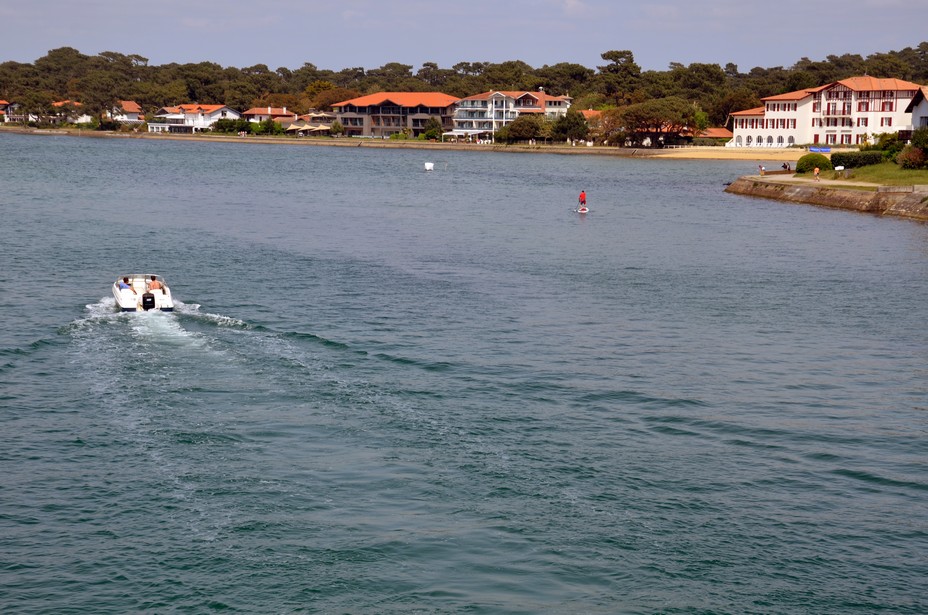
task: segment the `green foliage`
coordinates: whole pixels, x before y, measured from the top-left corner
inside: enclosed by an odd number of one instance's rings
[[[534,115],[522,115],[512,122],[496,133],[496,140],[509,143],[513,143],[541,138],[545,136],[544,131],[542,126],[543,118],[533,114]]]
[[[423,132],[420,136],[426,139],[439,140],[441,137],[443,132],[443,128],[440,120],[435,117],[432,117],[425,123]]]
[[[895,160],[898,155],[905,147],[905,143],[900,140],[897,133],[883,133],[876,136],[876,141],[874,144],[861,147],[862,151],[876,150],[881,152],[884,160],[889,161]]]
[[[647,145],[651,147],[658,147],[678,141],[686,129],[694,125],[696,108],[685,100],[675,97],[669,97],[628,106],[621,110],[621,121],[625,135],[631,146],[640,147]]]
[[[253,132],[254,123],[246,119],[239,119],[235,120],[231,119],[220,119],[215,122],[212,127],[213,132],[233,134],[244,132],[251,135]]]
[[[861,151],[859,152],[837,152],[833,153],[830,160],[833,166],[843,166],[847,169],[857,168],[865,166],[878,164],[883,161],[883,155],[881,151]]]
[[[928,155],[928,125],[915,130],[912,135],[910,141],[911,145],[922,150]]]
[[[829,158],[819,153],[810,153],[803,156],[797,161],[796,168],[796,173],[811,173],[817,166],[821,171],[832,170],[833,168],[832,163]]]
[[[565,115],[560,117],[555,120],[551,128],[551,137],[556,141],[575,140],[573,139],[582,140],[586,139],[589,133],[589,127],[583,115],[578,111],[570,108]]]

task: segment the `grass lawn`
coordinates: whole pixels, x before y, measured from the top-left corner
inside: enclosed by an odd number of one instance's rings
[[[870,182],[883,185],[905,185],[928,184],[928,170],[909,170],[903,169],[893,162],[885,162],[878,165],[873,165],[851,169],[844,172],[822,171],[822,177],[829,179],[846,179],[855,181]],[[843,176],[847,172],[847,177]]]

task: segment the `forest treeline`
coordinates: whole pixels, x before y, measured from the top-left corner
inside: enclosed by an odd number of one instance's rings
[[[83,111],[98,115],[119,100],[135,100],[147,115],[162,107],[184,103],[223,104],[240,111],[259,106],[285,107],[300,114],[311,109],[329,109],[331,104],[360,95],[382,91],[440,91],[460,98],[492,90],[536,90],[542,87],[548,94],[570,94],[575,109],[609,109],[669,98],[686,100],[707,116],[709,125],[724,125],[731,112],[759,106],[761,97],[817,86],[859,75],[902,79],[928,85],[928,41],[917,46],[864,56],[855,54],[831,55],[819,62],[803,57],[789,67],[755,68],[742,73],[736,64],[671,63],[666,71],[641,70],[630,50],[613,50],[602,53],[603,64],[592,69],[575,63],[561,63],[534,68],[521,60],[498,62],[460,62],[447,69],[426,61],[417,71],[410,65],[392,62],[371,70],[360,67],[332,71],[307,63],[297,69],[279,68],[272,70],[262,63],[246,68],[224,67],[212,62],[152,65],[143,56],[108,52],[88,56],[71,47],[56,48],[32,63],[8,61],[0,64],[0,99],[21,104],[24,111],[41,115],[51,111],[53,102],[63,100],[80,101]]]

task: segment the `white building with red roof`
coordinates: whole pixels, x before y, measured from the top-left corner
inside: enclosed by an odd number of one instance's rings
[[[491,134],[524,114],[540,114],[550,118],[555,118],[566,115],[572,101],[572,97],[548,95],[540,88],[538,91],[491,91],[464,98],[459,102],[454,117],[454,129],[452,133],[457,136],[469,136],[485,133]]]
[[[240,113],[224,105],[202,105],[194,103],[160,108],[148,124],[148,132],[192,133],[210,129],[219,119],[237,120],[242,118]]]
[[[255,107],[247,110],[242,113],[242,117],[252,122],[258,123],[269,120],[288,125],[297,120],[298,115],[292,111],[288,111],[286,107],[276,108],[269,106],[265,107]]]
[[[412,136],[417,136],[425,131],[427,123],[434,118],[440,122],[443,130],[449,130],[452,126],[452,118],[455,106],[460,99],[440,92],[381,92],[374,94],[358,97],[331,105],[339,122],[344,127],[346,135],[380,138],[386,138],[393,134],[408,130]]]
[[[763,98],[764,106],[731,114],[733,138],[726,145],[736,147],[785,147],[808,144],[841,145],[860,145],[871,141],[876,134],[912,131],[912,111],[907,109],[922,86],[898,79],[887,79],[862,76],[838,81],[827,85]]]
[[[113,109],[107,114],[110,119],[120,123],[134,125],[144,123],[144,118],[142,115],[142,110],[139,104],[133,101],[118,101],[118,106]]]

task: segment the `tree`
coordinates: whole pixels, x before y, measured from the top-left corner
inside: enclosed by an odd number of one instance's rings
[[[614,100],[617,105],[628,104],[631,93],[637,89],[641,73],[639,65],[635,63],[633,53],[629,50],[611,50],[600,55],[611,63],[597,68],[600,70],[599,79],[603,93],[608,97]]]
[[[556,119],[553,124],[551,130],[551,138],[557,141],[572,140],[576,139],[581,140],[586,139],[589,133],[589,127],[583,115],[578,111],[570,108],[565,115]]]
[[[634,145],[639,146],[649,143],[650,147],[661,147],[663,144],[679,140],[685,130],[694,126],[696,107],[687,101],[676,97],[669,97],[664,99],[652,100],[623,108],[621,117],[625,132]]]
[[[504,127],[507,129],[501,138],[500,131],[497,131],[497,140],[505,141],[511,143],[544,137],[544,131],[542,126],[543,118],[535,114],[525,114],[519,116],[512,122]]]
[[[333,104],[355,98],[362,94],[356,90],[338,87],[330,89],[324,90],[318,93],[311,101],[311,106],[316,109],[320,110],[331,111]]]

